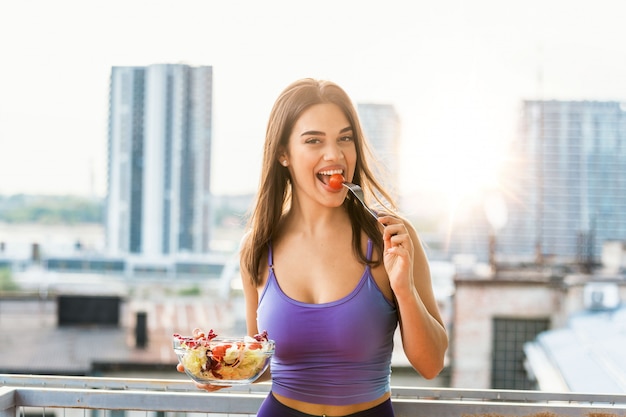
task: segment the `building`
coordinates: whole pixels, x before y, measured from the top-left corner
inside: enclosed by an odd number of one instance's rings
[[[211,217],[210,198],[210,171],[212,128],[212,66],[193,67],[179,64],[160,64],[143,67],[114,67],[111,72],[110,89],[108,145],[108,179],[106,221],[106,245],[111,254],[136,254],[148,257],[184,253],[205,253],[209,250]]]
[[[524,344],[525,366],[531,379],[535,384],[535,389],[554,392],[581,392],[603,394],[623,394],[626,390],[626,356],[622,353],[626,352],[626,332],[623,331],[626,320],[626,307],[621,304],[617,284],[613,282],[592,283],[585,287],[586,294],[593,294],[589,301],[589,309],[572,314],[565,327],[545,331],[539,334],[535,339]]]
[[[623,352],[626,342],[623,335],[624,317],[622,300],[626,297],[626,280],[623,274],[596,273],[592,275],[534,268],[500,271],[493,275],[481,275],[474,273],[460,273],[456,275],[450,347],[451,365],[451,388],[506,389],[597,392],[604,387],[611,386],[605,393],[616,392],[615,387],[620,385],[623,392],[626,369]]]
[[[514,198],[508,200],[509,219],[500,236],[501,250],[510,253],[535,254],[540,261],[550,258],[581,263],[597,262],[605,240],[626,240],[626,197],[623,192],[626,187],[626,105],[616,102],[582,101],[525,101],[523,107],[520,139],[515,145],[514,154],[520,157],[516,169],[508,174],[510,184],[515,184]]]
[[[365,135],[372,148],[375,158],[384,172],[380,172],[384,185],[393,191],[399,182],[399,151],[400,129],[400,119],[393,105],[386,104],[366,103],[359,103],[357,107],[359,115]]]
[[[511,161],[502,173],[500,194],[505,201],[507,222],[497,231],[497,251],[500,259],[518,263],[524,262],[597,265],[604,242],[626,240],[626,196],[623,191],[626,187],[626,105],[617,102],[583,101],[551,101],[525,101],[522,105],[519,134],[511,149]],[[471,223],[458,227],[452,240],[452,253],[472,253],[485,260],[488,254],[488,235],[493,230],[486,216],[483,196],[463,206]]]

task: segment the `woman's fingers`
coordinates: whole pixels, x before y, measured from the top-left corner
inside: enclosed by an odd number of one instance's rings
[[[396,234],[391,236],[389,240],[391,241],[392,246],[398,246],[403,247],[408,249],[409,247],[410,238],[408,238],[408,234]]]
[[[207,390],[205,391],[212,392],[217,391],[221,389],[228,388],[227,386],[214,385],[208,384],[198,384],[197,382],[196,386],[200,389]]]
[[[411,240],[407,229],[405,224],[400,219],[390,216],[379,217],[379,222],[384,226],[383,239],[387,241],[393,245],[406,246],[409,241]]]
[[[215,385],[207,384],[203,384],[195,383],[196,387],[199,389],[204,390],[209,392],[213,392],[224,388],[228,388],[228,386]],[[185,371],[184,366],[180,363],[176,365],[176,370],[179,372],[184,373]]]

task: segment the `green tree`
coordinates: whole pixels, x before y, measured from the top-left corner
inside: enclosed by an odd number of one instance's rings
[[[75,196],[40,196],[17,195],[9,197],[0,197],[0,220],[9,223],[27,223],[62,224],[93,223],[101,223],[103,218],[103,201],[99,199],[93,199]]]
[[[19,287],[17,285],[13,280],[10,270],[7,268],[0,268],[0,292],[13,292],[17,291]]]

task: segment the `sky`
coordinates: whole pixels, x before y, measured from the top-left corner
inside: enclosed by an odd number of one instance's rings
[[[507,163],[507,146],[516,136],[520,105],[524,99],[607,100],[626,101],[626,2],[622,0],[472,0],[405,1],[321,0],[310,2],[287,0],[179,0],[173,1],[151,0],[7,0],[0,3],[0,196],[21,193],[92,195],[103,197],[106,193],[108,83],[112,66],[176,63],[214,66],[214,143],[212,187],[215,194],[242,194],[256,191],[266,122],[273,102],[284,86],[301,77],[325,78],[339,83],[355,101],[394,104],[402,120],[399,188],[403,194],[438,188],[453,196],[497,183],[496,171]]]

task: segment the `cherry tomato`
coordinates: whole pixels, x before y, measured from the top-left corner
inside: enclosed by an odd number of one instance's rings
[[[331,188],[337,190],[341,189],[342,187],[343,182],[345,181],[343,175],[341,174],[334,174],[330,176],[329,183],[328,183]]]
[[[227,349],[231,347],[231,345],[219,345],[212,348],[212,357],[218,361],[222,360],[225,355]]]

